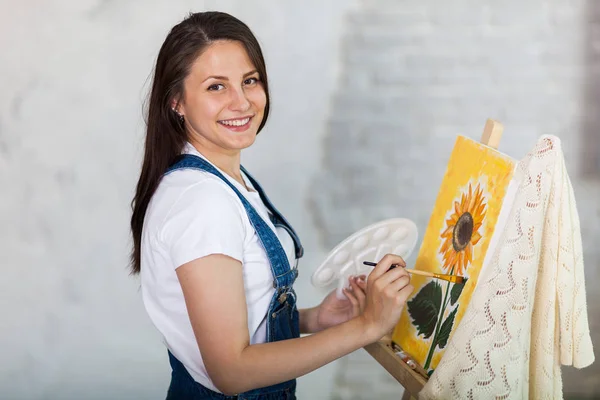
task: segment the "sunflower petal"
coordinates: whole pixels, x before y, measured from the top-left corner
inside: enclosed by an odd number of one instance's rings
[[[447,240],[444,240],[440,249],[440,253],[444,254],[450,247],[451,243],[451,240],[445,239]]]
[[[445,255],[445,263],[446,265],[450,265],[453,263],[454,255],[455,254],[453,250],[451,248]]]
[[[470,213],[473,214],[475,206],[477,202],[477,192],[473,193],[471,193],[471,187],[469,187],[469,200],[467,208]]]
[[[483,216],[487,205],[486,203],[481,203],[478,207],[476,213],[482,216]]]
[[[454,274],[457,275],[463,275],[464,268],[463,264],[458,264],[456,268],[455,269]]]
[[[475,245],[479,242],[482,237],[482,236],[479,232],[475,232],[472,236],[471,240],[471,244],[474,246]]]
[[[454,225],[449,224],[448,221],[446,221],[448,226],[447,227],[442,233],[442,237],[443,236],[449,233],[452,233],[454,229]]]
[[[451,255],[449,259],[447,260],[446,265],[446,271],[450,269],[452,265],[456,264],[455,263],[455,259],[454,255]]]
[[[469,265],[469,261],[467,258],[466,253],[463,253],[463,257],[461,261],[462,261],[461,263],[460,274],[462,274],[462,272],[466,270],[468,263]]]
[[[449,268],[449,266],[448,262],[445,262],[442,267],[442,269],[445,273]]]
[[[467,191],[463,193],[463,200],[462,205],[461,203],[463,213],[468,211],[468,207],[471,199],[471,194]]]
[[[473,246],[472,243],[469,243],[465,249],[465,259],[466,263],[468,263],[472,261],[473,250]]]
[[[444,253],[443,257],[446,264],[447,263],[451,257],[451,252],[452,251],[448,250]]]

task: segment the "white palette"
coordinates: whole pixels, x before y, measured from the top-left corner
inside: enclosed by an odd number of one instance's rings
[[[348,278],[352,275],[369,274],[374,267],[364,265],[363,261],[379,262],[384,255],[390,253],[395,254],[407,259],[417,245],[418,233],[416,225],[412,221],[402,218],[395,218],[382,221],[366,227],[354,233],[335,247],[328,255],[323,262],[314,272],[311,279],[312,284],[317,287],[337,287],[337,294],[339,298],[344,298],[342,288],[348,285]]]

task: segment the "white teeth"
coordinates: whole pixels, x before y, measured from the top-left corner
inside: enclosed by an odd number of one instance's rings
[[[250,119],[251,118],[244,118],[246,119],[237,120],[219,121],[221,123],[225,125],[232,126],[242,126],[248,123]]]

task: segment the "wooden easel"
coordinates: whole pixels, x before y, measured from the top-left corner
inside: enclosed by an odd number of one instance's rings
[[[427,382],[427,378],[413,369],[397,355],[390,337],[388,335],[379,341],[363,348],[395,378],[404,388],[404,393],[402,400],[416,399],[419,393]],[[503,132],[503,125],[499,122],[491,119],[487,119],[481,139],[481,143],[492,148],[497,149]]]

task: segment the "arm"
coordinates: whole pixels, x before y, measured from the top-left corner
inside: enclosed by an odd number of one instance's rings
[[[225,394],[233,394],[278,383],[304,375],[338,358],[377,340],[394,327],[399,317],[406,299],[412,290],[407,273],[401,267],[386,272],[392,263],[405,264],[401,258],[388,255],[369,276],[365,312],[358,317],[310,336],[271,343],[249,345],[249,339],[241,262],[226,256],[213,254],[187,263],[176,269],[183,291],[191,323],[207,370],[215,385]],[[310,316],[310,309],[303,312],[305,316]],[[305,331],[311,327],[304,326]]]
[[[300,333],[303,334],[311,334],[316,332],[319,330],[317,326],[318,306],[316,307],[301,309],[299,309]]]

